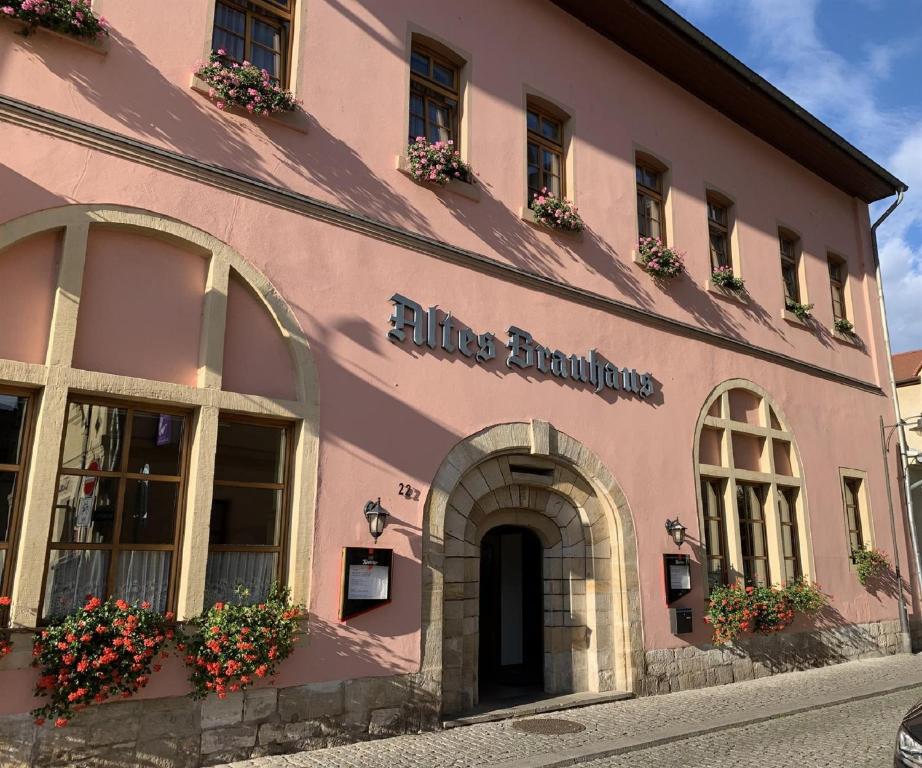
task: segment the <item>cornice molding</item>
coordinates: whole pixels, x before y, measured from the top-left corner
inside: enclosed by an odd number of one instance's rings
[[[727,337],[713,331],[659,314],[598,293],[573,286],[415,232],[374,219],[357,212],[278,186],[248,175],[144,142],[4,95],[0,95],[0,120],[85,146],[280,208],[496,277],[579,304],[633,320],[810,375],[876,394],[884,395],[879,386],[742,340]]]

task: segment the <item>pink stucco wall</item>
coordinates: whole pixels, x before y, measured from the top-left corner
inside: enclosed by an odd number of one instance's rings
[[[304,3],[299,95],[312,118],[308,133],[219,112],[187,87],[190,70],[210,33],[205,11],[176,0],[162,0],[156,14],[130,12],[127,4],[104,3],[115,30],[107,57],[37,36],[23,42],[0,28],[0,91],[146,141],[224,165],[487,256],[877,384],[886,382],[865,209],[548,4],[519,1],[467,3],[461,15],[421,0]],[[848,569],[837,467],[864,469],[869,473],[872,514],[880,546],[891,549],[876,418],[893,419],[889,399],[568,301],[150,167],[8,125],[0,174],[0,210],[5,220],[71,201],[135,206],[182,220],[223,240],[269,277],[302,324],[318,367],[321,435],[311,598],[313,634],[283,670],[281,684],[416,670],[420,656],[420,535],[426,492],[440,463],[456,442],[492,424],[543,418],[596,452],[626,493],[636,528],[645,647],[658,648],[685,644],[670,633],[659,564],[668,546],[662,520],[677,513],[698,540],[692,448],[699,411],[713,387],[730,378],[747,378],[765,388],[782,409],[798,443],[810,512],[817,577],[847,622],[896,617],[894,599],[862,590]],[[165,346],[160,338],[175,321],[158,311],[166,297],[178,301],[187,328],[205,275],[192,256],[160,241],[129,243],[110,232],[93,236],[93,304],[102,305],[77,333],[81,365],[190,383],[192,336]],[[593,346],[618,363],[654,373],[662,388],[662,398],[608,400],[581,389],[508,371],[499,357],[486,366],[389,343],[385,336],[394,291],[453,312],[459,322],[500,335],[514,323],[554,347],[583,355]],[[405,49],[410,21],[472,53],[471,159],[482,186],[480,202],[416,186],[393,168],[404,143]],[[518,218],[524,195],[523,82],[572,107],[575,133],[573,190],[589,229],[581,238],[556,237],[532,228]],[[635,144],[656,152],[670,164],[674,198],[670,240],[688,252],[689,277],[661,290],[630,259],[636,232],[632,155]],[[782,321],[776,231],[779,221],[803,234],[808,298],[821,325],[832,325],[825,260],[827,247],[850,259],[853,318],[867,348],[851,347]],[[369,542],[362,505],[378,495],[394,516],[381,544],[395,548],[395,602],[344,624],[337,621],[340,548]],[[752,300],[744,306],[703,291],[708,262],[704,190],[708,183],[736,197],[742,269]],[[251,305],[235,287],[241,309],[230,314],[235,343],[225,350],[229,388],[281,395],[247,369]],[[99,335],[121,350],[145,346],[142,357],[96,360]],[[423,489],[418,503],[397,496],[401,481]],[[123,288],[142,275],[153,285],[148,297]],[[178,674],[158,682],[157,695],[181,690]],[[22,711],[26,699],[14,696],[0,700],[0,711]],[[700,580],[682,605],[702,606]],[[690,641],[705,642],[708,633],[702,624]],[[534,50],[555,50],[554,57],[531,57]]]

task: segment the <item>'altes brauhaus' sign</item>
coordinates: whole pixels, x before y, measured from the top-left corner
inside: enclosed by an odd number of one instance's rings
[[[621,368],[607,360],[593,348],[586,356],[566,353],[537,343],[529,332],[513,325],[508,328],[506,366],[512,369],[535,369],[542,374],[592,386],[597,394],[607,390],[624,392],[645,398],[654,393],[654,379],[651,373],[639,373],[633,368]],[[395,311],[390,318],[391,328],[386,336],[395,343],[403,342],[410,332],[414,345],[458,354],[484,364],[497,356],[497,338],[492,332],[478,333],[457,323],[450,312],[440,312],[435,306],[424,310],[420,304],[396,292],[391,298]]]

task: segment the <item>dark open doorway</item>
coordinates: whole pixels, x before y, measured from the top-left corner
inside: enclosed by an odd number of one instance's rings
[[[530,529],[514,526],[502,526],[489,531],[481,540],[479,647],[479,702],[535,698],[543,694],[543,602],[542,545],[540,540]]]

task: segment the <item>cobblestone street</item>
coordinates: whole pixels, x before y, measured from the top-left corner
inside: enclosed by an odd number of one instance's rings
[[[759,766],[888,766],[898,720],[922,694],[922,658],[903,655],[763,678],[754,681],[568,710],[537,717],[568,720],[584,727],[577,733],[549,735],[522,733],[509,720],[288,755],[270,756],[231,764],[236,768],[288,768],[295,765],[321,768],[363,768],[374,764],[391,768],[461,768],[491,766],[506,768],[549,768],[568,765],[585,765],[601,768],[625,766],[751,766],[757,754]]]

